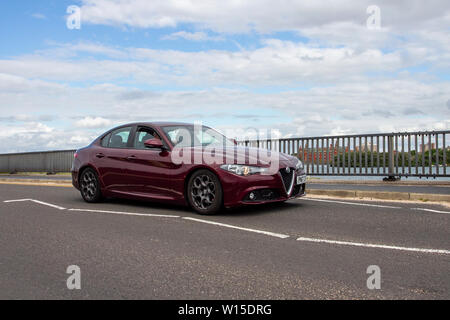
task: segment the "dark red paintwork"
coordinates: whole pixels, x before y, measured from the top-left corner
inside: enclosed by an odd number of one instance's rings
[[[256,204],[285,201],[290,198],[286,193],[280,174],[266,175],[257,174],[248,176],[239,176],[233,173],[221,169],[220,165],[198,164],[176,164],[171,161],[171,151],[174,147],[163,132],[162,127],[173,125],[186,125],[182,123],[166,122],[159,122],[155,123],[137,123],[124,125],[110,130],[95,140],[87,147],[77,150],[72,169],[72,178],[74,187],[79,189],[79,175],[85,167],[92,167],[97,173],[100,181],[102,194],[107,197],[118,197],[166,202],[183,205],[188,204],[185,194],[187,184],[190,176],[195,170],[208,168],[219,177],[223,192],[223,203],[225,207],[232,207],[245,204]],[[101,139],[110,132],[120,127],[149,127],[157,131],[168,149],[135,149],[131,148],[123,149],[106,148],[101,146]],[[280,197],[275,200],[247,202],[243,200],[250,191],[267,188],[279,190]],[[279,168],[295,167],[296,158],[280,153]],[[235,154],[245,154],[245,159],[248,160],[249,148],[234,145]],[[203,150],[199,147],[195,148],[189,148],[193,155]],[[303,169],[297,175],[304,175]],[[136,130],[131,130],[133,135]],[[303,196],[303,193],[295,196]]]

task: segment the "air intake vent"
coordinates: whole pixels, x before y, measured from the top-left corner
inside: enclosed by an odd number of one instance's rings
[[[287,195],[290,196],[294,183],[294,168],[284,168],[279,171],[282,179],[285,190]]]

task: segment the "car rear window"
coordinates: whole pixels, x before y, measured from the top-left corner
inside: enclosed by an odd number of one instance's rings
[[[108,147],[111,148],[127,148],[127,145],[128,141],[131,131],[131,127],[125,127],[116,130],[111,133],[111,138],[110,136]]]
[[[109,142],[111,137],[111,133],[110,133],[104,137],[101,142],[101,146],[103,147],[107,147],[109,146]]]

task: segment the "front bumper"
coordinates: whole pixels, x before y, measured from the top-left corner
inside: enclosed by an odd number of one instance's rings
[[[302,171],[295,171],[293,179],[295,180],[289,194],[286,187],[284,186],[282,178],[279,173],[272,175],[262,175],[258,174],[245,177],[226,172],[220,176],[224,193],[224,207],[231,207],[243,205],[252,205],[276,202],[280,202],[299,197],[305,196],[306,182],[306,174]],[[250,193],[254,193],[253,199],[251,199]],[[297,177],[302,177],[298,180],[297,182]]]

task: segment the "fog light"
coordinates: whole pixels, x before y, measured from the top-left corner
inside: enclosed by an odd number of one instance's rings
[[[254,200],[256,196],[252,191],[249,195],[249,199],[252,200]]]

